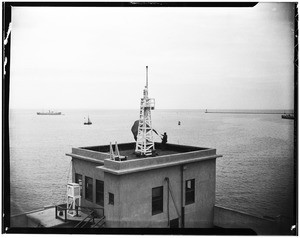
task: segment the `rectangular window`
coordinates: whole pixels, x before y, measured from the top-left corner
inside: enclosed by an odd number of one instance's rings
[[[114,194],[113,193],[109,193],[109,203],[108,204],[114,205]]]
[[[185,205],[191,204],[195,202],[195,179],[190,179],[192,180],[186,180],[186,184],[185,197]]]
[[[82,175],[80,174],[75,173],[75,183],[79,184],[80,188],[80,196],[82,196]]]
[[[163,212],[163,186],[160,187],[152,188],[152,215],[155,215]]]
[[[170,228],[179,228],[179,218],[175,218],[177,219],[170,220]]]
[[[99,205],[104,206],[104,182],[100,180],[96,180],[96,203]]]
[[[89,177],[86,176],[85,179],[85,199],[91,201],[92,203],[93,199],[93,179]]]

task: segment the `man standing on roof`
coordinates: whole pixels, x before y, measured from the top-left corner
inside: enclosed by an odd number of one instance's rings
[[[162,146],[161,147],[163,151],[165,149],[167,141],[167,135],[165,131],[164,134],[162,136],[162,144],[161,142]]]

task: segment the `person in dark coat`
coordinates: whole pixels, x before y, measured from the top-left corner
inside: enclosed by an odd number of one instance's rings
[[[161,142],[162,146],[162,149],[165,149],[167,141],[167,135],[165,131],[164,134],[162,136],[162,144]]]

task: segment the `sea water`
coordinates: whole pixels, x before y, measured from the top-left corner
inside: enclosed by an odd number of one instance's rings
[[[152,114],[152,124],[154,129],[160,133],[168,132],[168,143],[198,146],[217,149],[217,153],[224,156],[217,159],[216,180],[216,201],[217,205],[260,216],[276,216],[280,214],[291,217],[294,211],[294,199],[295,195],[294,186],[294,161],[294,121],[282,119],[280,114],[228,114],[206,113],[202,110],[154,110]],[[139,116],[139,110],[63,110],[61,116],[53,116],[37,115],[35,110],[10,110],[9,118],[10,166],[10,184],[11,214],[16,214],[40,208],[47,205],[63,203],[66,201],[66,184],[71,178],[71,158],[65,154],[70,152],[73,147],[104,145],[115,142],[122,143],[134,141],[131,129],[134,122]],[[88,126],[83,124],[89,115],[93,124]],[[160,138],[155,135],[155,140],[160,142]]]

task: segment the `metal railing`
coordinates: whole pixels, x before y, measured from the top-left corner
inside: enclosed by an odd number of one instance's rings
[[[82,228],[86,226],[87,224],[93,220],[93,224],[94,222],[94,211],[91,211],[88,215],[87,217],[86,217],[73,228]]]
[[[102,217],[101,217],[99,221],[92,226],[91,228],[102,227],[104,225],[105,221],[105,216],[104,216]]]
[[[68,208],[66,204],[62,204],[60,205],[56,205],[55,208],[55,217],[56,219],[60,219],[67,223],[68,219],[68,214],[72,211],[76,212],[76,216],[78,217],[79,216],[79,212],[83,212],[88,213],[88,218],[92,213],[94,218],[97,217],[96,212],[97,211],[103,211],[99,214],[102,214],[101,219],[104,215],[104,208],[87,207],[79,206],[74,209],[72,208]],[[85,217],[84,220],[86,219]]]

